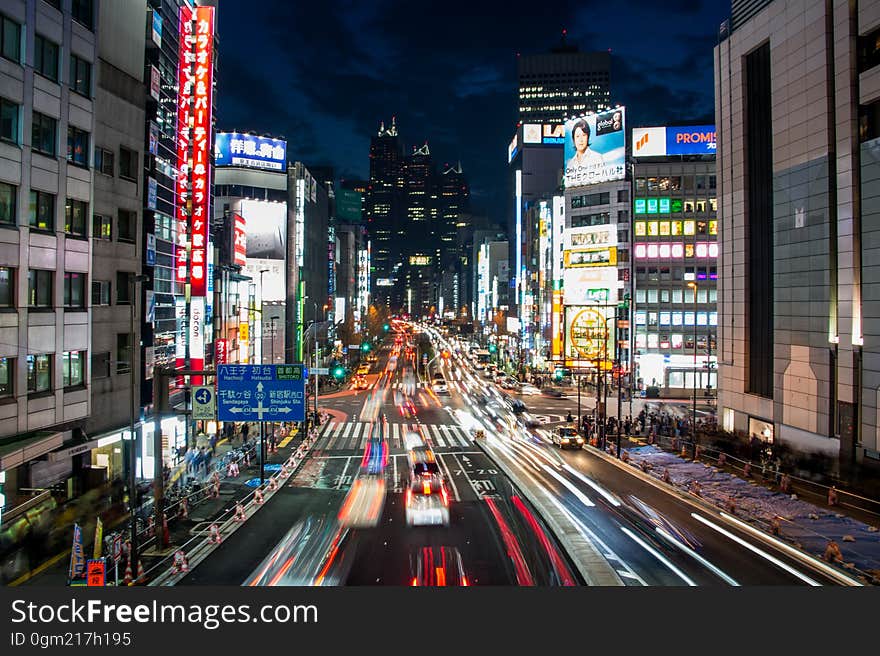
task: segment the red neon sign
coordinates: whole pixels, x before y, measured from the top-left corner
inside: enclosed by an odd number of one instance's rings
[[[180,44],[178,68],[177,130],[176,150],[178,175],[175,186],[175,197],[177,229],[175,280],[182,283],[186,282],[188,265],[187,254],[187,243],[189,220],[189,154],[191,137],[190,120],[190,109],[193,85],[193,75],[190,67],[196,58],[192,50],[193,39],[192,30],[192,10],[183,5],[179,13],[179,26]]]
[[[238,214],[234,214],[234,225],[233,264],[238,265],[245,266],[247,262],[246,253],[247,240],[246,229],[246,221],[244,217]]]
[[[192,231],[191,266],[191,296],[206,296],[208,232],[210,212],[210,180],[212,88],[213,84],[213,53],[214,7],[197,7],[195,11],[195,53],[192,152]]]
[[[180,44],[178,76],[177,139],[177,167],[179,172],[176,184],[176,214],[178,235],[176,265],[176,281],[185,283],[189,272],[192,296],[206,296],[207,256],[210,203],[211,111],[212,105],[214,7],[196,7],[194,25],[192,10],[182,6],[179,16]],[[191,230],[190,261],[187,257],[187,237]],[[193,188],[188,188],[191,175]]]

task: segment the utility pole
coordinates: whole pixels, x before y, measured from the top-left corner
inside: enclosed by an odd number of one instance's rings
[[[697,456],[697,441],[696,418],[697,380],[698,380],[697,361],[697,292],[698,286],[695,281],[691,281],[686,285],[692,290],[693,296],[693,310],[694,332],[694,346],[693,393],[692,418],[692,431],[694,460]]]
[[[129,469],[129,497],[131,533],[131,547],[130,561],[134,568],[138,550],[137,529],[137,442],[135,431],[135,419],[138,413],[138,405],[136,401],[136,366],[137,360],[135,353],[139,353],[140,344],[135,345],[135,307],[139,299],[136,293],[137,287],[137,282],[144,282],[150,280],[148,275],[129,275],[130,293],[130,403],[130,416],[129,455],[128,463]]]

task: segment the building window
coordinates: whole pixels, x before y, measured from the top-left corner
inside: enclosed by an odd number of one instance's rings
[[[128,272],[117,272],[116,276],[117,296],[117,304],[130,304],[131,298],[130,281],[132,274]]]
[[[91,30],[93,27],[93,0],[72,0],[71,11],[72,18],[84,26]]]
[[[0,224],[7,224],[16,225],[17,188],[7,183],[0,182]]]
[[[87,351],[77,351],[75,352],[64,352],[62,355],[62,383],[64,388],[76,387],[83,385],[85,377],[84,375],[86,358]]]
[[[20,64],[20,46],[21,26],[17,23],[4,16],[0,16],[0,53],[4,57]]]
[[[85,299],[87,274],[81,273],[65,272],[64,277],[64,307],[71,309],[84,309],[86,304]]]
[[[15,308],[15,269],[8,267],[0,267],[0,308]]]
[[[68,126],[67,153],[67,161],[84,167],[88,167],[89,137],[89,133],[74,127]]]
[[[92,238],[100,240],[111,240],[112,236],[112,217],[98,214],[93,214],[93,233]]]
[[[858,70],[860,74],[880,64],[880,27],[864,36],[859,36],[858,41]]]
[[[28,306],[31,308],[53,308],[53,282],[55,271],[30,269],[28,273]]]
[[[49,353],[39,355],[27,355],[27,389],[28,393],[37,393],[51,391],[51,369],[52,357]]]
[[[617,202],[622,203],[629,203],[629,189],[622,189],[617,191]]]
[[[110,281],[92,280],[92,306],[110,306]]]
[[[0,97],[0,139],[18,144],[19,136],[18,128],[19,122],[19,105]]]
[[[37,34],[35,37],[34,50],[34,67],[36,71],[45,77],[54,81],[58,82],[58,62],[59,46],[41,35]]]
[[[131,371],[131,333],[117,334],[116,369],[117,374],[127,373]]]
[[[100,147],[95,147],[95,153],[94,164],[95,170],[105,175],[112,176],[114,175],[114,164],[115,156],[114,152]]]
[[[65,207],[65,231],[68,235],[86,238],[88,208],[88,204],[83,201],[68,198]]]
[[[29,220],[29,225],[33,228],[41,230],[52,231],[55,227],[55,221],[54,217],[55,209],[55,196],[41,191],[31,190],[30,195]]]
[[[137,217],[136,212],[127,210],[119,209],[118,218],[118,240],[123,242],[136,243],[136,236]]]
[[[119,173],[120,177],[132,181],[137,181],[138,153],[124,147],[120,147],[120,164]]]
[[[75,55],[70,55],[70,85],[73,90],[86,97],[90,97],[91,85],[91,63]]]
[[[32,112],[32,148],[38,152],[50,156],[55,156],[56,152],[56,133],[57,121],[53,118],[36,112]]]
[[[98,379],[110,377],[110,352],[102,352],[100,353],[93,353],[91,359],[91,375],[92,379]]]
[[[618,223],[625,223],[629,221],[629,210],[619,210],[617,214],[617,219]]]
[[[5,398],[12,397],[14,394],[15,359],[13,358],[4,357],[0,359],[0,398]]]

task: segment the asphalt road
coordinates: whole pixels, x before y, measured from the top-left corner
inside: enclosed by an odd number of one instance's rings
[[[417,574],[419,560],[426,553],[457,553],[471,585],[543,585],[582,584],[577,568],[522,492],[527,491],[576,530],[577,538],[600,553],[626,586],[831,584],[831,578],[806,566],[784,550],[762,541],[703,508],[648,481],[632,470],[587,449],[561,451],[549,440],[549,431],[569,412],[576,413],[576,398],[521,397],[541,426],[528,431],[504,403],[503,394],[457,355],[436,361],[448,384],[447,393],[436,392],[415,374],[413,359],[386,348],[367,377],[369,389],[348,389],[320,398],[320,406],[331,414],[312,453],[289,484],[187,578],[184,583],[243,584],[293,529],[307,518],[330,525],[345,515],[346,499],[376,453],[381,453],[382,501],[369,527],[337,528],[334,540],[319,532],[309,549],[326,552],[318,582],[351,585],[408,585]],[[404,510],[408,473],[406,437],[413,432],[432,446],[447,482],[451,519],[449,527],[408,527]],[[475,441],[473,428],[483,427],[487,438]],[[584,412],[595,403],[582,397]]]

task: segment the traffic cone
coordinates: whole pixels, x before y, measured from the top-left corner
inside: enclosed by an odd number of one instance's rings
[[[668,469],[664,469],[662,476],[662,480],[667,484],[671,483],[671,477]]]
[[[132,571],[132,567],[131,558],[129,557],[126,567],[124,577],[123,583],[126,587],[132,585],[132,578],[133,576]]]
[[[270,477],[269,484],[269,489],[270,491],[274,491],[277,489],[277,485],[276,480],[274,477]]]
[[[254,495],[254,501],[259,505],[263,504],[264,500],[262,490],[259,488],[257,488]]]
[[[155,520],[154,518],[151,514],[148,519],[148,535],[151,537],[155,535]]]
[[[210,542],[216,542],[217,544],[221,543],[222,539],[220,535],[218,525],[215,523],[210,526]]]
[[[780,529],[780,523],[778,515],[774,515],[770,523],[770,530],[771,534],[775,535],[779,535]]]
[[[838,501],[836,487],[832,486],[828,492],[828,506],[836,506]]]
[[[720,453],[718,457],[717,464],[720,467],[725,465],[726,461],[726,454],[722,452],[723,453]]]
[[[750,477],[751,471],[751,463],[745,463],[743,470],[743,474],[746,478]]]
[[[170,534],[168,525],[167,514],[163,512],[163,544],[167,545],[170,541]]]
[[[146,577],[142,561],[138,561],[138,575],[136,583],[142,585],[146,583]]]
[[[236,521],[244,521],[246,518],[244,508],[240,501],[236,503],[235,518]]]
[[[179,507],[179,518],[188,518],[188,504],[186,498],[182,498],[180,502]]]

